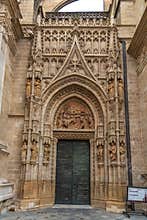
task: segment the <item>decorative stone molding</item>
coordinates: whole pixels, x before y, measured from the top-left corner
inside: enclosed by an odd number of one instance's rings
[[[59,12],[61,13],[55,12],[47,12],[46,15],[45,19],[42,20],[42,26],[44,23],[45,27],[46,25],[57,26],[70,26],[68,25],[74,26],[75,24],[79,26],[87,26],[87,25],[92,27],[93,26],[106,26],[110,25],[109,13],[107,12],[69,12],[63,13],[65,12]]]

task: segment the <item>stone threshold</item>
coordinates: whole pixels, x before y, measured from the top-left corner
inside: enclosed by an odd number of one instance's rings
[[[55,208],[63,208],[67,209],[65,208],[70,209],[91,209],[93,208],[89,205],[74,205],[70,204],[72,205],[68,204],[56,204],[52,207]]]

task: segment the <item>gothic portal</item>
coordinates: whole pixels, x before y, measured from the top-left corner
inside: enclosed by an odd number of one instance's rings
[[[34,36],[32,40],[32,46],[26,78],[26,91],[25,118],[23,136],[23,144],[21,150],[22,169],[21,170],[21,203],[23,207],[27,207],[31,204],[38,205],[52,205],[56,203],[57,183],[57,162],[57,145],[63,141],[65,145],[71,141],[84,141],[89,143],[89,155],[90,159],[89,170],[89,203],[94,207],[110,207],[115,204],[122,210],[124,207],[124,197],[126,189],[126,156],[125,133],[123,85],[123,78],[121,62],[121,54],[120,43],[118,39],[116,27],[111,25],[108,13],[91,12],[87,13],[46,13],[46,17],[42,17],[41,11],[38,17],[38,24],[34,30]]]

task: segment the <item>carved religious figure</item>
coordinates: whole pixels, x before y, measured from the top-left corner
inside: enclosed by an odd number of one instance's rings
[[[123,140],[122,142],[121,140],[119,149],[120,155],[120,161],[123,162],[125,161],[125,152],[126,154],[125,144]]]
[[[50,151],[50,145],[48,143],[44,143],[44,151],[43,160],[44,162],[48,162],[49,161]]]
[[[107,61],[107,71],[109,74],[113,74],[115,71],[117,67],[116,62],[113,57],[113,54],[111,57],[111,50],[110,52],[110,56],[108,60]]]
[[[31,149],[31,161],[36,162],[38,155],[38,148],[37,143],[34,139],[32,142]]]
[[[112,162],[116,161],[117,157],[117,149],[115,141],[112,141],[109,145],[109,153],[111,162]]]
[[[23,143],[21,150],[21,158],[24,163],[26,161],[27,153],[27,140],[24,140]]]
[[[31,80],[32,79],[28,78],[26,84],[26,97],[30,97],[31,93]]]
[[[113,92],[115,92],[114,87],[114,79],[113,81],[112,79],[108,81],[108,93],[110,98],[113,98],[115,93]]]
[[[34,95],[39,97],[41,94],[41,80],[39,79],[35,79],[34,90]]]
[[[86,105],[81,102],[81,104],[78,100],[77,102],[74,98],[63,105],[60,110],[57,117],[57,123],[56,121],[57,127],[57,128],[70,129],[89,129],[93,128],[94,124],[93,116],[92,115],[90,111]]]
[[[98,144],[97,147],[97,156],[98,162],[103,162],[104,156],[104,148],[103,144]]]
[[[121,99],[123,96],[124,89],[123,84],[123,83],[122,79],[119,79],[118,82],[118,94]]]

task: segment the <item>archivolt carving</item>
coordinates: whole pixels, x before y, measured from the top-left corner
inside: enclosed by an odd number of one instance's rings
[[[58,111],[56,118],[55,126],[58,128],[63,129],[94,129],[94,119],[92,114],[90,110],[86,104],[81,101],[83,100],[72,98],[64,102],[62,104]]]
[[[59,90],[59,88],[61,89],[66,86],[71,86],[72,84],[75,85],[75,84],[79,85],[79,90],[80,88],[80,86],[86,89],[88,90],[86,91],[91,91],[91,93],[95,94],[95,97],[99,97],[99,101],[101,102],[101,107],[102,105],[105,109],[106,108],[106,104],[107,96],[105,92],[102,88],[97,82],[97,84],[93,81],[84,76],[79,75],[75,74],[73,74],[68,76],[58,79],[60,80],[56,80],[53,84],[49,84],[44,93],[42,97],[43,103],[46,102],[46,101],[51,94],[54,93]],[[78,90],[78,85],[77,88]]]
[[[97,98],[96,99],[95,95],[90,92],[90,91],[83,87],[75,84],[71,84],[73,85],[66,86],[58,91],[53,97],[49,100],[47,105],[44,110],[46,111],[44,121],[50,121],[50,110],[56,108],[53,106],[58,104],[59,106],[59,102],[62,100],[67,99],[68,96],[77,97],[75,96],[82,97],[80,98],[86,100],[86,104],[87,102],[90,103],[93,107],[91,108],[95,109],[95,110],[94,114],[96,115],[96,119],[100,122],[104,123],[104,112],[102,111],[102,107],[101,105]],[[103,106],[104,109],[106,107],[104,106]]]

